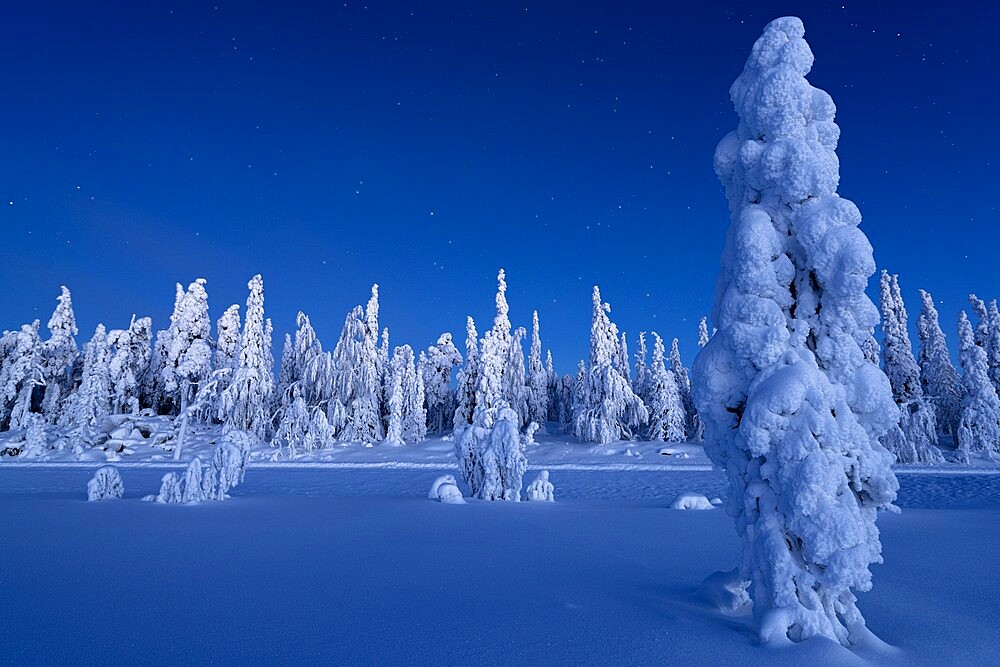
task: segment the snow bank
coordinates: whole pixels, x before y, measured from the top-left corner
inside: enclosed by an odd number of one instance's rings
[[[709,510],[714,509],[714,506],[706,496],[694,493],[686,492],[677,496],[671,505],[671,509],[680,510]]]

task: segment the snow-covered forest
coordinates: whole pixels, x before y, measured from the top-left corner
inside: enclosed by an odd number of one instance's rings
[[[199,279],[177,287],[171,320],[158,330],[148,317],[135,317],[122,329],[100,324],[89,339],[79,337],[70,290],[63,287],[44,330],[38,320],[4,332],[0,342],[0,426],[5,432],[3,461],[76,458],[118,460],[140,440],[130,440],[137,422],[159,417],[155,446],[179,461],[191,432],[243,430],[271,460],[288,460],[329,447],[404,446],[466,430],[484,410],[495,410],[501,401],[515,414],[518,431],[567,436],[580,442],[605,444],[622,441],[701,442],[704,427],[692,399],[691,378],[677,339],[641,331],[632,339],[613,322],[610,306],[593,287],[589,358],[578,362],[576,374],[558,375],[550,351],[544,354],[539,313],[535,311],[529,331],[509,321],[504,270],[499,271],[495,319],[481,338],[469,316],[462,350],[447,331],[430,345],[391,345],[390,330],[379,322],[379,286],[373,284],[369,300],[347,313],[340,338],[324,347],[306,313],[299,313],[293,331],[276,336],[266,311],[262,276],[250,279],[246,306],[228,305],[213,322],[206,281]],[[899,463],[939,464],[966,463],[1000,454],[1000,315],[996,302],[969,295],[971,318],[962,310],[953,329],[958,345],[956,366],[931,293],[922,290],[919,316],[911,321],[896,276],[882,271],[880,285],[881,319],[873,319],[861,347],[866,359],[881,366],[889,380],[897,418],[880,440]],[[704,348],[714,335],[706,317],[699,324],[699,345]],[[915,347],[909,338],[912,325],[919,336]]]

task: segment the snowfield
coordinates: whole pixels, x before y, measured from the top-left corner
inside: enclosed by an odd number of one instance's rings
[[[0,543],[9,560],[0,577],[0,624],[14,635],[0,644],[0,662],[19,665],[84,663],[227,664],[290,662],[359,663],[515,664],[538,660],[559,664],[861,664],[993,664],[997,651],[995,558],[1000,539],[1000,474],[901,474],[900,515],[883,514],[880,522],[887,565],[874,567],[875,591],[858,597],[869,626],[893,648],[863,647],[856,655],[824,639],[781,648],[759,646],[749,615],[728,616],[713,608],[700,582],[714,572],[734,566],[740,545],[724,510],[674,511],[668,505],[682,492],[722,495],[726,481],[719,472],[696,470],[552,470],[557,503],[494,503],[473,500],[461,507],[429,501],[426,493],[439,472],[428,469],[290,468],[286,463],[252,467],[230,501],[193,506],[144,504],[139,497],[156,491],[165,466],[122,466],[125,499],[87,503],[85,489],[94,467],[0,466],[0,503],[6,512]]]

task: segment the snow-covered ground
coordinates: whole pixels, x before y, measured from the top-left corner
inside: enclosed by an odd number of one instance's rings
[[[708,575],[734,565],[739,543],[725,512],[667,510],[678,493],[722,494],[724,478],[693,463],[691,470],[552,470],[558,503],[471,503],[457,507],[429,501],[426,493],[438,470],[253,467],[230,501],[193,506],[145,504],[138,499],[157,490],[164,467],[149,464],[123,467],[125,499],[87,504],[85,486],[93,471],[75,466],[0,466],[0,506],[5,510],[0,549],[8,559],[0,575],[0,624],[8,637],[0,644],[0,661],[11,664],[111,663],[216,664],[293,662],[445,664],[541,662],[587,664],[848,664],[857,657],[820,640],[780,650],[759,646],[746,616],[727,616],[713,609],[699,583]],[[875,590],[859,597],[869,626],[894,648],[864,648],[860,655],[879,664],[993,664],[998,651],[996,551],[1000,541],[1000,474],[901,474],[900,515],[884,515],[880,521],[887,565],[875,567]],[[670,459],[649,453],[637,461]]]

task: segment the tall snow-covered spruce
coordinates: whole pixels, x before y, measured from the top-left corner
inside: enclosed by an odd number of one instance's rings
[[[270,428],[269,404],[274,382],[270,351],[270,341],[266,335],[266,325],[264,315],[264,297],[262,277],[258,274],[248,282],[249,295],[247,301],[243,333],[240,339],[239,353],[234,372],[222,396],[219,413],[227,428],[249,432],[261,439],[266,437]]]
[[[694,398],[705,427],[706,452],[730,479],[728,508],[743,543],[740,573],[748,582],[761,641],[782,642],[822,637],[850,646],[867,633],[854,593],[872,588],[870,565],[882,561],[876,513],[891,506],[899,486],[891,469],[892,457],[878,442],[899,416],[885,373],[865,359],[862,347],[879,316],[864,290],[875,269],[871,244],[858,227],[862,216],[855,205],[837,194],[839,167],[835,151],[839,135],[832,98],[805,80],[814,61],[800,19],[786,16],[768,24],[729,93],[741,122],[716,148],[715,169],[726,190],[731,215],[712,319],[719,329],[698,355],[694,368]]]
[[[947,346],[945,335],[940,327],[939,316],[931,295],[924,290],[920,290],[922,309],[917,321],[918,334],[921,344],[919,355],[920,379],[924,394],[929,397],[935,407],[938,426],[955,437],[962,407],[963,390]]]
[[[912,351],[907,328],[908,318],[899,287],[898,277],[883,270],[880,282],[883,337],[883,368],[889,380],[895,402],[900,408],[900,421],[883,437],[882,442],[900,463],[938,463],[944,460],[936,445],[937,435],[936,415],[933,405],[924,398],[920,378],[920,371]]]
[[[576,436],[582,441],[606,444],[619,440],[630,439],[638,427],[648,419],[648,412],[640,399],[633,391],[628,378],[619,370],[620,358],[620,345],[617,326],[609,319],[610,305],[602,301],[599,289],[596,285],[593,289],[593,305],[589,365],[585,369],[581,366],[582,378],[574,397],[574,427]]]

